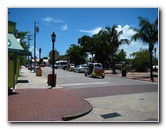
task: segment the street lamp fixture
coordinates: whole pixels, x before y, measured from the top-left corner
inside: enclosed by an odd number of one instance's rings
[[[55,82],[54,78],[55,80],[54,75],[55,77],[54,72],[54,43],[56,38],[56,34],[53,32],[51,36],[52,42],[53,43],[52,48],[52,55],[53,53],[52,58],[52,83],[51,88],[54,87],[55,87]]]
[[[54,44],[56,37],[56,36],[54,32],[53,32],[51,36],[52,41]]]

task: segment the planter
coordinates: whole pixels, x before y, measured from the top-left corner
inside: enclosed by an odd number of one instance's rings
[[[48,85],[52,85],[53,84],[52,77],[53,75],[52,74],[48,74],[47,79],[48,79],[47,82]],[[54,83],[56,86],[56,74],[54,74]]]

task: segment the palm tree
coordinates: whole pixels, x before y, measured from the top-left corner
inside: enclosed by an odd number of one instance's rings
[[[137,33],[135,34],[131,37],[131,39],[136,41],[137,40],[139,39],[143,41],[144,43],[149,45],[149,50],[150,58],[149,56],[150,64],[150,73],[151,81],[155,81],[153,79],[152,62],[152,52],[154,48],[155,43],[158,42],[158,18],[156,18],[156,20],[152,23],[148,21],[148,20],[141,17],[138,17],[139,21],[139,23],[140,29],[134,28],[130,28],[132,29]]]
[[[104,44],[107,53],[109,57],[110,58],[113,65],[113,73],[117,73],[115,71],[115,59],[114,61],[116,53],[120,45],[124,44],[128,44],[131,42],[127,39],[120,39],[120,35],[124,34],[123,33],[123,31],[122,30],[118,32],[117,30],[118,26],[114,25],[112,28],[108,27],[107,27],[99,32],[99,34],[103,35],[101,36],[101,40],[103,41],[105,45]]]

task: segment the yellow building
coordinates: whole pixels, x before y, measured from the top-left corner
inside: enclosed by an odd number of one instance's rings
[[[14,22],[8,21],[8,88],[11,89],[15,89],[15,85],[16,85],[19,74],[20,64],[19,65],[18,55],[30,56],[31,54],[31,52],[24,50],[20,44],[17,40],[15,36],[16,28],[16,23]]]

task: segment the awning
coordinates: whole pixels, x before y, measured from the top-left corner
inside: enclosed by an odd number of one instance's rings
[[[16,54],[20,55],[24,55],[29,56],[31,55],[31,52],[24,50],[13,34],[8,33],[8,52],[18,53]]]

